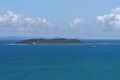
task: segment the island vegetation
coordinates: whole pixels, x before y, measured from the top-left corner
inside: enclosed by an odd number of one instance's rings
[[[73,44],[86,43],[82,41],[81,41],[78,39],[69,39],[63,38],[60,38],[56,39],[29,39],[20,41],[15,44],[25,44],[36,45],[39,44],[37,45],[42,44]]]

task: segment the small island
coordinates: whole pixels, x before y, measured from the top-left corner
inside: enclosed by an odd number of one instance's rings
[[[74,44],[85,43],[83,42],[78,39],[68,39],[64,38],[60,38],[58,39],[29,39],[20,41],[15,44],[24,44],[33,45],[46,44]]]

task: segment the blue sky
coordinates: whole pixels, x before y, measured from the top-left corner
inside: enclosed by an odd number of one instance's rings
[[[113,10],[117,9],[116,12],[120,11],[119,10],[119,0],[89,0],[91,1],[85,0],[11,0],[1,0],[0,3],[0,17],[0,35],[1,37],[6,36],[17,36],[34,37],[32,36],[41,37],[62,37],[81,38],[120,38],[119,36],[120,34],[118,29],[114,30],[114,28],[118,28],[119,27],[118,23],[119,23],[118,19],[116,21],[116,16],[119,16],[120,13],[119,13],[115,16],[108,16],[113,13],[115,14],[115,11]],[[5,16],[9,17],[8,18],[7,20]],[[106,19],[105,15],[108,15]],[[39,26],[41,28],[35,28]],[[18,24],[16,26],[16,23],[20,23]],[[101,28],[100,27],[100,26],[104,28],[103,29]],[[25,27],[27,24],[27,28]],[[114,17],[114,20],[110,20],[113,19]],[[118,22],[114,22],[117,21],[118,21]],[[10,26],[12,27],[7,27]],[[39,16],[39,20],[38,18]],[[31,20],[31,24],[30,22]],[[7,22],[7,26],[6,24]]]
[[[2,14],[8,10],[11,10],[15,12],[21,13],[32,16],[39,16],[48,18],[53,20],[54,21],[62,21],[67,19],[67,20],[71,19],[75,17],[83,17],[91,19],[92,17],[92,19],[99,15],[100,15],[104,14],[110,10],[119,6],[119,2],[120,2],[119,0],[89,0],[91,1],[85,0],[11,0],[13,1],[9,0],[1,0],[0,3],[0,10],[1,14]]]

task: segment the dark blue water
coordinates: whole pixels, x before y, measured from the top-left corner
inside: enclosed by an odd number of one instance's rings
[[[119,43],[99,44],[94,45],[92,44],[71,45],[38,45],[34,46],[30,45],[9,45],[7,44],[12,43],[15,41],[0,41],[0,80],[119,80],[120,78],[120,45]]]

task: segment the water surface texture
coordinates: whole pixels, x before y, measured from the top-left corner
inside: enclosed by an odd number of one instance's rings
[[[120,80],[120,45],[119,43],[101,44],[91,44],[71,45],[7,45],[12,41],[0,41],[0,80]]]

